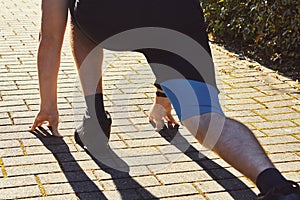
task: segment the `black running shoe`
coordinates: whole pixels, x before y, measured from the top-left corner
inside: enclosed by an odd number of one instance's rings
[[[82,147],[96,162],[100,162],[101,164],[114,169],[120,171],[128,173],[129,171],[129,167],[123,160],[119,158],[117,154],[109,147],[108,142],[110,136],[111,128],[112,121],[109,113],[106,110],[106,118],[99,119],[95,119],[86,114],[81,125],[76,129],[74,136],[76,143]]]
[[[81,146],[83,148],[87,150],[87,145],[91,148],[98,148],[100,149],[107,146],[110,136],[112,120],[110,115],[108,111],[106,111],[106,118],[98,119],[93,118],[86,114],[83,118],[83,122],[81,123],[79,127],[77,127],[74,134],[74,138],[77,144]]]
[[[298,184],[294,182],[290,181],[287,184],[280,187],[276,187],[271,190],[264,195],[260,195],[258,196],[258,200],[300,200],[300,189]]]

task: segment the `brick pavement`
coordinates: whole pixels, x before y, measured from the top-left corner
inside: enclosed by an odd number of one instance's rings
[[[110,144],[115,153],[130,166],[130,173],[119,172],[94,161],[74,142],[72,135],[75,127],[81,116],[83,105],[76,73],[67,39],[63,48],[62,65],[59,74],[59,88],[58,99],[61,117],[60,129],[64,136],[63,140],[38,136],[26,131],[39,108],[39,99],[36,66],[36,59],[40,13],[40,1],[0,0],[1,9],[0,14],[0,145],[0,199],[151,199],[213,199],[253,199],[257,190],[252,183],[217,156],[203,149],[185,129],[181,128],[177,137],[173,138],[154,132],[147,119],[148,113],[152,103],[155,89],[152,84],[154,78],[144,58],[139,53],[125,53],[106,52],[105,61],[106,70],[104,76],[105,103],[114,120]],[[300,182],[300,120],[299,85],[289,79],[250,60],[245,59],[219,46],[212,44],[213,53],[218,75],[218,84],[221,91],[221,103],[227,115],[244,122],[256,135],[271,158],[286,177]]]

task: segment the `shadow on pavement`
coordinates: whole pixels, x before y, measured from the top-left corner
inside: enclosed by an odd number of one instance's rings
[[[152,194],[148,191],[131,177],[129,173],[129,169],[128,171],[121,171],[117,170],[112,167],[107,166],[103,163],[94,158],[93,157],[89,152],[87,152],[98,166],[104,171],[109,174],[110,174],[115,185],[120,194],[122,199],[127,200],[139,200],[144,199],[143,197],[147,198],[145,199],[157,200],[159,199]],[[116,155],[115,153],[114,158]]]
[[[97,199],[104,200],[108,199],[99,188],[94,181],[90,179],[80,166],[72,155],[68,146],[63,139],[55,137],[47,130],[42,127],[38,127],[34,132],[32,132],[55,157],[61,169],[68,181],[71,186],[77,197],[81,200]],[[107,166],[96,159],[88,152],[86,152],[93,160],[99,167],[103,171],[110,174],[118,192],[122,199],[127,200],[127,199],[134,200],[134,199],[139,200],[144,198],[141,197],[146,195],[147,199],[159,199],[154,196],[132,178],[129,174],[129,169],[128,172],[119,171],[108,166]],[[116,159],[117,154],[114,154],[114,158]],[[118,156],[117,158],[121,160]]]
[[[38,127],[33,133],[43,144],[54,156],[58,163],[61,169],[68,181],[76,195],[78,197],[81,199],[90,199],[87,193],[92,193],[98,196],[99,199],[107,199],[96,184],[90,179],[82,169],[75,159],[72,155],[68,146],[63,139],[56,137],[52,136],[48,131],[42,127]]]
[[[252,200],[257,198],[256,194],[244,183],[235,176],[230,172],[204,155],[195,148],[182,136],[177,127],[168,126],[164,126],[164,127],[159,133],[162,137],[173,145],[179,150],[200,166],[209,176],[221,186],[231,195],[233,199],[237,199]]]

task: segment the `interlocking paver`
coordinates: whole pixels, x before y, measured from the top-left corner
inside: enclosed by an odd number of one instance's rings
[[[195,171],[193,172],[175,173],[164,174],[162,175],[157,175],[157,178],[163,183],[167,185],[174,184],[183,183],[183,182],[187,183],[191,183],[195,182],[211,180],[213,178],[206,173],[207,172],[201,171]],[[183,175],[184,173],[184,177]]]
[[[285,153],[275,153],[269,154],[269,156],[272,160],[272,161],[276,163],[277,162],[284,162],[295,161],[299,161],[300,159],[300,157],[293,153],[289,153],[283,152]]]
[[[52,163],[48,164],[30,165],[15,166],[11,167],[5,167],[8,177],[12,177],[19,176],[36,174],[40,174],[52,172],[57,172],[62,171],[57,163]]]
[[[8,178],[4,178],[0,179],[0,187],[1,189],[6,188],[22,187],[27,186],[36,186],[37,184],[35,176],[31,175],[27,176],[17,177]]]
[[[182,183],[184,184],[168,185],[155,187],[151,187],[147,188],[150,193],[159,198],[168,197],[173,197],[178,195],[183,196],[189,194],[196,194],[199,192],[191,185],[193,184],[188,184]],[[146,194],[144,193],[142,194],[144,198],[148,198],[150,197]]]
[[[300,133],[300,127],[298,126],[294,127],[282,128],[264,129],[263,132],[265,133],[269,136],[286,135],[291,135],[289,134],[295,135]]]
[[[74,194],[59,195],[61,194],[53,196],[40,197],[32,198],[29,199],[38,200],[62,200],[60,199],[69,200],[73,200],[77,198],[78,197]]]
[[[41,196],[41,193],[38,186],[37,185],[35,186],[30,186],[18,187],[3,189],[1,189],[0,198],[1,199],[15,199],[28,198]]]
[[[101,181],[101,182],[106,190],[124,190],[129,189],[140,188],[142,184],[144,187],[148,187],[159,186],[160,184],[157,179],[152,176],[147,176],[143,177],[137,177],[133,179],[131,178],[124,178],[111,180],[107,180]]]
[[[79,193],[81,193],[88,192],[86,193],[98,191],[101,189],[102,189],[98,182],[97,181],[91,182],[93,181],[82,181],[80,182],[66,183],[50,184],[44,185],[45,190],[47,195],[53,195],[68,194],[73,192],[74,190],[78,192]]]
[[[51,138],[39,138],[26,131],[31,124],[39,108],[38,78],[36,68],[38,37],[40,18],[40,1],[0,0],[2,7],[0,15],[0,165],[0,199],[15,199],[19,198],[40,199],[151,199],[155,198],[175,200],[180,199],[223,199],[253,199],[258,191],[251,182],[216,155],[204,149],[184,128],[180,128],[181,137],[176,141],[165,138],[153,130],[147,119],[155,94],[153,83],[155,78],[141,53],[105,51],[103,84],[106,108],[111,112],[113,123],[110,145],[114,152],[130,166],[130,172],[120,172],[97,163],[77,145],[72,137],[75,126],[79,124],[84,109],[84,105],[76,70],[68,41],[69,29],[67,31],[62,51],[62,58],[58,84],[58,104],[60,111],[60,130],[65,137],[62,141]],[[300,95],[295,82],[249,59],[244,59],[220,46],[211,43],[215,63],[221,103],[227,115],[243,122],[252,130],[277,166],[287,178],[300,182],[299,166],[300,160]]]

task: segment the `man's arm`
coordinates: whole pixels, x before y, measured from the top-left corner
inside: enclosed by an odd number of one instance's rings
[[[162,88],[159,84],[155,83],[154,86],[157,88],[156,95],[154,102],[151,109],[150,108],[149,121],[151,122],[155,121],[155,129],[156,131],[160,131],[164,126],[164,121],[166,120],[168,123],[169,124],[173,125],[178,126],[179,124],[173,117],[171,113],[172,109],[171,103],[165,94]]]
[[[44,121],[48,121],[54,135],[61,137],[58,131],[58,120],[57,97],[57,80],[60,63],[61,50],[65,31],[67,22],[68,10],[67,6],[69,2],[66,0],[42,0],[42,17],[41,21],[40,42],[38,52],[38,66],[39,84],[41,101],[40,104],[40,111],[37,116],[30,130],[33,131],[38,126],[42,125]]]

